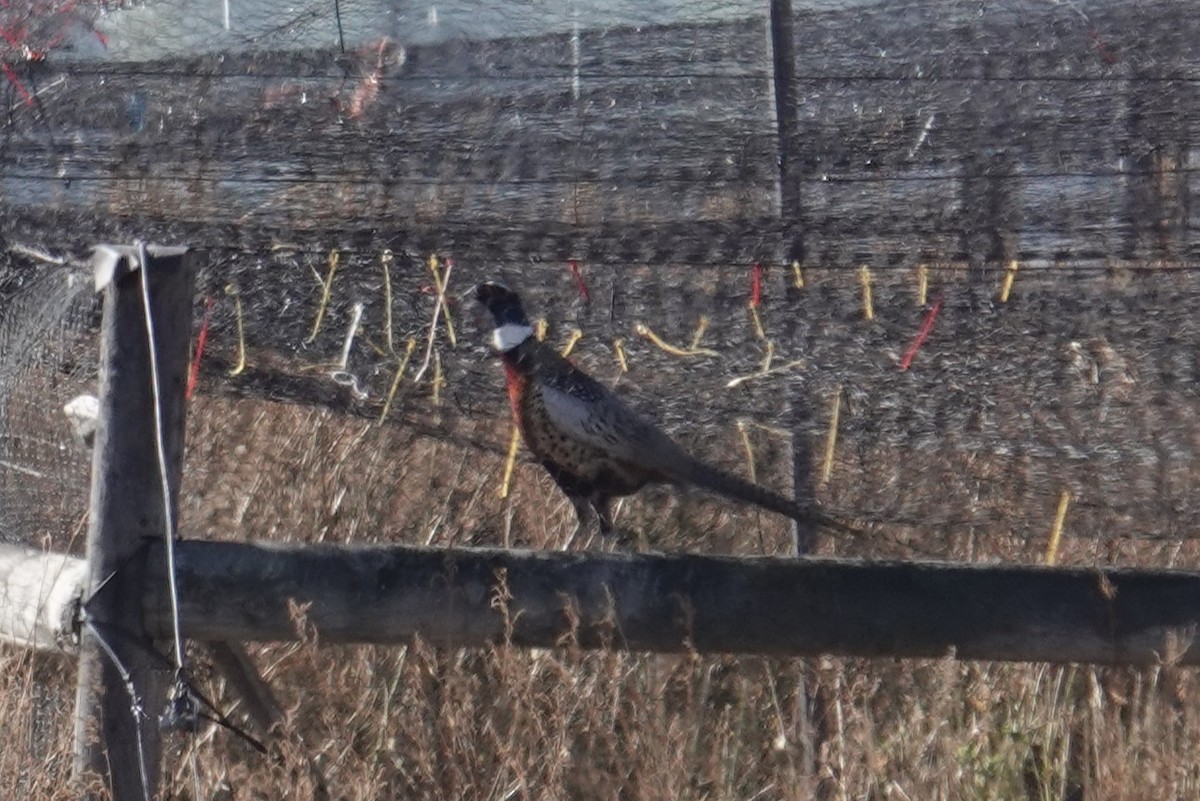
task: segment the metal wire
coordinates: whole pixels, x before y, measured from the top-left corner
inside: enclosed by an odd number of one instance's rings
[[[144,240],[138,240],[137,245],[140,270],[142,297],[151,373],[151,386],[154,405],[155,433],[155,444],[161,483],[164,519],[165,548],[171,604],[176,688],[186,684],[185,670],[185,658],[179,610],[179,598],[175,556],[175,528],[171,506],[170,482],[165,447],[165,438],[161,394],[161,388],[154,322],[151,307],[149,281],[149,258]],[[192,747],[189,758],[195,797],[200,798],[200,791],[196,751]]]
[[[131,705],[130,710],[135,722],[136,742],[143,801],[151,801],[150,782],[142,733],[142,721],[146,716],[141,699],[137,692],[130,673],[111,646],[100,632],[97,626],[85,616],[84,621],[100,646],[117,670],[130,697]]]
[[[177,670],[182,670],[185,662],[179,610],[179,601],[174,546],[175,530],[170,501],[170,484],[165,447],[164,423],[161,402],[160,380],[154,322],[151,308],[147,249],[144,241],[138,241],[137,245],[140,262],[141,286],[150,362],[155,424],[155,443],[161,482],[164,518],[165,545],[172,612],[175,662]]]

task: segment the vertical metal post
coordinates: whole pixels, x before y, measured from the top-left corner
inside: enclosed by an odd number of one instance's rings
[[[769,0],[769,34],[772,56],[772,87],[775,104],[778,152],[780,217],[784,223],[783,230],[790,231],[790,242],[787,247],[786,260],[803,262],[804,256],[803,213],[800,183],[800,144],[794,13],[791,0]],[[795,501],[802,504],[812,501],[810,452],[799,440],[808,412],[798,390],[793,390],[789,399],[789,424],[791,428],[791,446],[792,481]],[[797,521],[792,524],[797,555],[809,554],[815,549],[817,532],[814,525]],[[794,315],[788,321],[790,344],[798,344],[801,335]],[[797,301],[796,292],[789,291],[790,300]]]
[[[195,265],[192,256],[183,248],[99,246],[94,258],[96,288],[103,293],[98,427],[95,436],[87,552],[88,566],[86,616],[95,630],[85,625],[80,650],[75,727],[75,776],[82,781],[94,773],[107,781],[113,801],[142,801],[156,796],[160,762],[160,738],[156,717],[163,711],[170,671],[145,632],[143,610],[145,584],[144,543],[162,540],[167,529],[158,454],[149,345],[141,282],[148,279],[159,375],[171,517],[175,515],[184,444],[185,397]],[[132,689],[141,712],[133,713]]]
[[[793,234],[799,237],[802,211],[799,177],[799,129],[793,10],[791,0],[770,0],[770,35],[773,71],[773,92],[775,101],[778,144],[780,187],[780,216],[794,227]],[[800,258],[800,254],[792,253],[788,258]]]
[[[1187,259],[1194,239],[1190,234],[1191,206],[1190,189],[1192,134],[1187,109],[1193,108],[1196,92],[1190,82],[1165,80],[1158,69],[1136,69],[1127,88],[1126,141],[1122,155],[1125,174],[1126,196],[1124,257],[1130,261]]]
[[[805,259],[804,212],[800,181],[801,173],[799,102],[796,73],[795,16],[791,0],[769,0],[770,27],[778,148],[780,216],[784,222],[783,229],[790,232],[786,261],[803,263]],[[826,739],[820,722],[824,716],[824,702],[827,691],[812,682],[813,671],[807,663],[798,667],[797,718],[803,734],[805,773],[816,782],[816,799],[828,798],[828,785],[818,780],[818,763],[821,743]],[[794,498],[799,504],[813,501],[811,455],[802,435],[810,414],[800,388],[796,387],[790,391],[789,404],[790,447]],[[814,525],[793,521],[793,528],[796,556],[811,554],[817,546],[817,531]],[[796,315],[792,315],[789,326],[790,344],[798,344],[803,339]],[[788,292],[794,302],[800,301],[794,292]]]

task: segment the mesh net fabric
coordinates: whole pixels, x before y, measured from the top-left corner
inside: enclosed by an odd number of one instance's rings
[[[578,327],[577,361],[625,392],[699,454],[745,473],[747,441],[763,479],[873,520],[1029,542],[1043,540],[1062,492],[1073,495],[1072,532],[1087,537],[1182,538],[1194,503],[1196,339],[1192,183],[1196,43],[1186,35],[1187,2],[975,5],[883,2],[794,12],[787,43],[762,7],[658,16],[624,8],[603,24],[584,8],[518,18],[491,39],[451,5],[419,16],[385,4],[342,4],[341,36],[329,6],[234,17],[227,31],[217,5],[191,17],[163,3],[60,19],[70,35],[37,34],[44,58],[5,44],[0,172],[3,241],[81,257],[94,242],[144,240],[188,244],[206,252],[195,317],[209,319],[196,408],[211,400],[279,402],[319,411],[330,443],[380,417],[401,363],[405,367],[384,426],[500,460],[509,445],[499,377],[487,359],[485,322],[465,300],[468,285],[498,275],[517,287],[558,344]],[[4,257],[0,464],[5,537],[22,540],[76,526],[86,492],[86,454],[72,448],[60,405],[94,385],[94,307],[62,269],[10,250]],[[442,317],[421,385],[414,385],[437,303],[429,256],[453,259],[448,308],[459,342],[451,346]],[[252,439],[239,470],[285,470],[270,460],[273,432]],[[697,347],[716,355],[673,355],[638,333],[638,323],[685,351],[706,319]],[[835,396],[841,399],[833,463],[823,463]],[[899,367],[926,321],[932,325],[905,371]],[[216,419],[196,424],[211,437],[231,436]],[[727,385],[762,368],[769,347],[774,373]],[[194,498],[197,520],[237,520],[207,510]],[[357,305],[362,317],[341,363]],[[220,449],[193,436],[194,454]],[[746,309],[759,293],[758,325]]]

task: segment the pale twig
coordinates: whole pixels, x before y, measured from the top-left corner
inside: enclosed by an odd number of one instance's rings
[[[804,366],[805,360],[794,360],[781,365],[758,371],[750,374],[737,377],[729,380],[726,385],[727,388],[734,388],[750,380],[776,374],[800,367]]]
[[[345,337],[339,363],[338,369],[343,371],[347,369],[351,349],[355,338],[360,327],[365,305],[360,301],[355,304],[352,311],[352,318]]]
[[[564,345],[561,352],[564,357],[569,357],[577,343],[582,339],[583,333],[581,329],[575,328],[570,331],[567,342]]]
[[[757,483],[756,459],[750,438],[748,434],[746,421],[742,420],[737,420],[737,426],[742,442],[743,447],[746,455],[749,477],[752,483]]]
[[[442,280],[438,282],[439,288],[439,293],[430,327],[426,351],[421,365],[413,379],[414,383],[419,383],[431,364],[438,326],[442,311],[445,305],[445,294],[453,267],[453,262],[448,262]]]
[[[444,315],[447,335],[452,347],[457,347],[457,339],[452,318],[447,302],[447,286],[450,272],[453,266],[453,260],[446,259],[446,269],[444,273],[439,270],[436,256],[430,256],[429,266],[435,283],[435,290],[437,294],[437,302],[442,308]]]
[[[385,249],[381,255],[381,260],[384,282],[384,291],[385,337],[387,354],[395,355],[394,344],[392,302],[392,288],[390,276],[390,266],[393,259],[393,252],[389,249]]]
[[[11,243],[8,247],[9,252],[31,258],[35,260],[59,266],[67,264],[67,259],[54,256],[43,250],[30,246],[19,243]]]

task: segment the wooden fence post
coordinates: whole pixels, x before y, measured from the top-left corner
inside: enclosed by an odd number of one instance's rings
[[[87,550],[88,567],[86,616],[94,628],[85,625],[80,650],[75,727],[75,776],[82,782],[91,772],[107,778],[113,801],[142,801],[156,796],[160,759],[160,739],[157,717],[164,709],[170,672],[146,632],[142,600],[145,590],[145,543],[162,541],[166,530],[146,318],[141,281],[148,280],[158,366],[171,517],[175,515],[183,450],[186,382],[195,264],[185,248],[99,246],[94,257],[96,288],[103,293],[99,422],[95,437]],[[130,689],[136,695],[141,714],[134,716]]]

